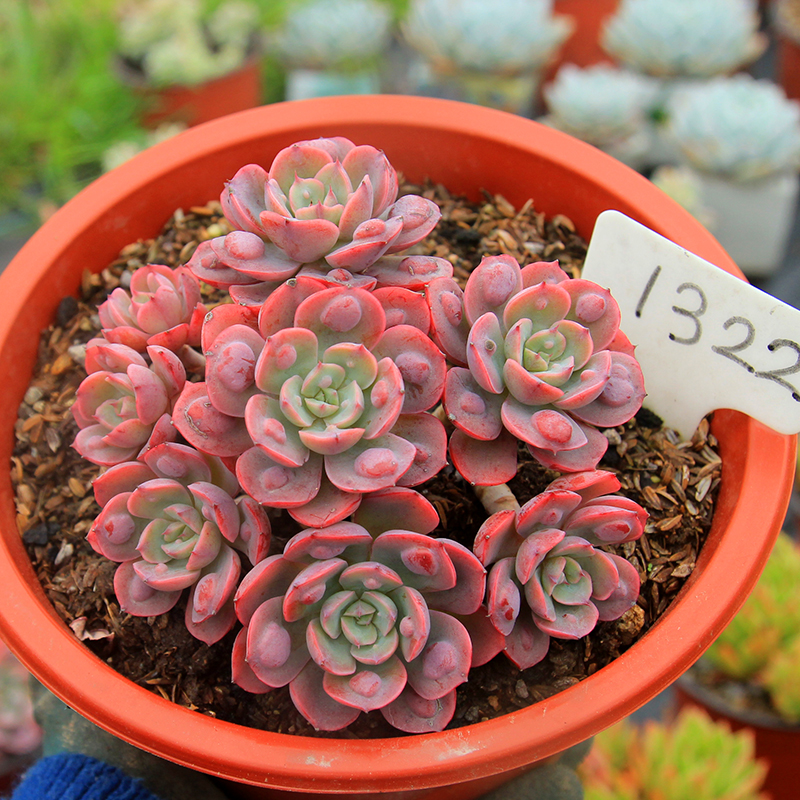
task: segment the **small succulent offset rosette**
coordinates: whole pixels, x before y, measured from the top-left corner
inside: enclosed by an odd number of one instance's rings
[[[380,533],[375,537],[359,522],[341,522],[324,529],[306,529],[289,540],[282,554],[265,559],[244,578],[235,599],[236,612],[244,627],[233,645],[233,680],[248,691],[260,694],[288,684],[295,707],[319,730],[338,730],[353,722],[363,712],[379,709],[390,724],[409,733],[444,729],[455,711],[455,687],[465,681],[471,665],[495,655],[503,641],[487,624],[483,607],[485,569],[468,549],[454,541],[426,536],[438,522],[436,511],[413,490],[395,489],[386,494],[366,498],[356,518]],[[476,616],[475,625],[487,630],[491,652],[486,652],[486,642],[474,649],[465,622]],[[416,530],[385,529],[386,520],[403,505],[405,525]]]
[[[239,170],[222,193],[221,201],[226,217],[236,231],[200,244],[188,265],[197,277],[211,285],[228,288],[236,302],[259,303],[275,288],[301,270],[324,274],[336,268],[370,275],[384,284],[417,287],[434,277],[452,274],[452,267],[446,259],[423,256],[400,256],[396,255],[425,238],[442,216],[436,203],[414,194],[398,198],[397,174],[382,151],[368,145],[357,145],[342,136],[298,142],[278,152],[268,172],[254,163]]]
[[[451,360],[460,365],[449,370],[444,391],[445,411],[456,427],[450,441],[450,454],[457,469],[472,484],[493,485],[509,481],[516,472],[518,439],[526,442],[532,455],[545,466],[569,472],[595,468],[607,448],[608,441],[595,426],[610,427],[625,423],[640,409],[645,394],[642,374],[629,342],[619,330],[620,310],[608,291],[589,281],[569,278],[554,262],[538,262],[522,268],[511,256],[487,256],[470,275],[463,293],[453,279],[442,278],[432,281],[425,290],[432,310],[433,338]]]
[[[541,493],[517,510],[501,510],[485,520],[476,537],[474,551],[484,566],[491,567],[487,582],[487,603],[490,623],[505,637],[504,653],[520,668],[530,667],[542,660],[548,652],[550,638],[578,639],[592,631],[598,621],[616,620],[636,604],[641,581],[636,570],[628,560],[598,548],[631,541],[641,537],[648,514],[639,504],[622,496],[609,494],[621,488],[618,479],[611,473],[600,470],[574,474],[554,481]]]
[[[222,306],[209,316],[203,330],[203,349],[207,353],[206,382],[187,384],[172,414],[175,427],[195,447],[221,457],[237,456],[236,472],[243,489],[260,503],[289,510],[304,525],[319,525],[341,520],[356,508],[362,494],[398,485],[415,486],[437,473],[446,462],[446,437],[442,423],[427,411],[439,401],[445,374],[445,359],[420,326],[405,323],[389,326],[380,295],[302,275],[275,291],[261,307],[257,320],[250,307]],[[406,310],[402,300],[415,295],[397,286],[384,299],[394,321],[413,320],[427,331],[429,322],[425,306],[410,299]]]
[[[167,612],[177,603],[184,588],[192,589],[185,617],[188,631],[209,645],[217,641],[234,626],[233,597],[242,568],[237,550],[246,555],[251,564],[256,564],[267,555],[272,530],[265,510],[247,495],[240,496],[236,478],[220,459],[201,453],[184,445],[166,442],[148,451],[141,460],[116,464],[94,481],[95,496],[102,509],[87,537],[94,550],[120,564],[114,577],[114,588],[122,610],[136,616],[153,616]]]

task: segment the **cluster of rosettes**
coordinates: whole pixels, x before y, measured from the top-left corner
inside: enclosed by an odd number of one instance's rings
[[[86,347],[86,371],[72,410],[80,429],[73,446],[104,470],[93,485],[101,511],[87,538],[99,553],[118,563],[114,586],[123,611],[144,617],[169,612],[187,589],[185,620],[191,634],[212,645],[241,623],[233,648],[233,680],[253,693],[287,685],[297,709],[316,727],[331,731],[349,725],[361,712],[379,709],[392,725],[409,732],[441,730],[454,714],[456,689],[471,669],[504,650],[520,667],[544,658],[550,636],[576,638],[629,610],[638,597],[638,574],[627,561],[598,548],[640,536],[647,514],[633,502],[609,494],[620,487],[611,474],[594,471],[608,441],[598,428],[623,424],[639,409],[644,395],[641,372],[619,327],[619,309],[607,291],[587,281],[571,279],[552,262],[520,267],[510,256],[486,257],[461,291],[446,260],[401,252],[426,236],[440,218],[437,206],[421,197],[397,197],[397,175],[382,152],[338,138],[301,142],[278,153],[269,171],[253,165],[240,170],[221,195],[233,233],[200,244],[187,267],[143,266],[98,309],[103,334]],[[518,510],[490,515],[471,549],[432,534],[440,523],[434,507],[416,490],[448,464],[448,429],[451,464],[471,484],[498,485],[514,477],[519,440],[546,466],[573,473]],[[303,527],[277,554],[271,548],[270,509],[283,509]],[[227,289],[232,301],[205,306],[200,282]]]

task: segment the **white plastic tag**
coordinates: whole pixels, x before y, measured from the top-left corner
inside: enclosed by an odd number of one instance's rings
[[[633,343],[644,374],[647,394],[644,405],[689,439],[704,415],[715,409],[728,408],[742,411],[783,434],[800,433],[800,312],[695,255],[618,211],[608,210],[597,218],[582,276],[610,290],[622,310],[621,329]]]

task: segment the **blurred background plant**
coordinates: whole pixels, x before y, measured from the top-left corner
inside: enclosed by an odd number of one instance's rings
[[[595,736],[593,748],[578,770],[583,782],[586,800],[723,800],[767,800],[767,795],[760,791],[766,772],[765,765],[755,759],[753,736],[748,732],[732,732],[726,724],[715,722],[705,713],[696,709],[688,709],[681,712],[672,723],[666,724],[648,721],[641,728],[626,719]]]

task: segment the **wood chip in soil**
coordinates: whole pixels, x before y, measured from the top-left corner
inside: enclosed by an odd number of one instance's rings
[[[11,474],[16,493],[17,525],[46,594],[65,623],[86,646],[130,680],[190,709],[238,724],[276,732],[340,738],[391,737],[405,735],[386,724],[379,713],[364,714],[344,732],[318,733],[295,711],[285,687],[260,696],[246,693],[231,682],[229,657],[235,630],[211,648],[191,636],[183,625],[184,602],[162,617],[138,618],[121,612],[112,590],[115,564],[95,553],[84,539],[98,511],[90,484],[100,469],[82,459],[70,446],[77,429],[69,410],[84,372],[81,365],[85,343],[100,330],[96,307],[115,286],[126,285],[133,270],[147,263],[183,264],[199,242],[230,230],[216,201],[205,206],[177,212],[155,239],[131,243],[101,274],[84,273],[79,298],[64,298],[52,325],[42,333],[35,374],[19,410]],[[690,576],[710,526],[722,465],[706,420],[690,442],[681,442],[673,431],[661,427],[659,419],[643,409],[629,424],[604,431],[610,446],[600,467],[619,474],[624,494],[642,504],[651,515],[641,540],[611,548],[634,563],[643,583],[638,604],[617,621],[601,623],[582,641],[552,640],[549,654],[540,664],[521,672],[503,655],[469,673],[469,681],[458,689],[457,709],[450,728],[480,722],[535,703],[579,682],[619,656],[655,623]],[[463,281],[484,255],[507,253],[523,264],[556,259],[572,276],[579,276],[587,246],[564,215],[547,220],[529,202],[518,211],[499,195],[474,203],[449,195],[442,186],[403,187],[437,201],[444,216],[432,235],[412,250],[449,258],[459,280]],[[470,547],[485,513],[468,485],[449,466],[420,488],[438,510],[443,524],[433,534],[451,537]],[[540,491],[559,474],[538,466],[520,447],[520,468],[511,486],[521,504]],[[284,512],[270,511],[276,553],[298,527]],[[204,286],[206,300],[219,301],[216,291]]]

